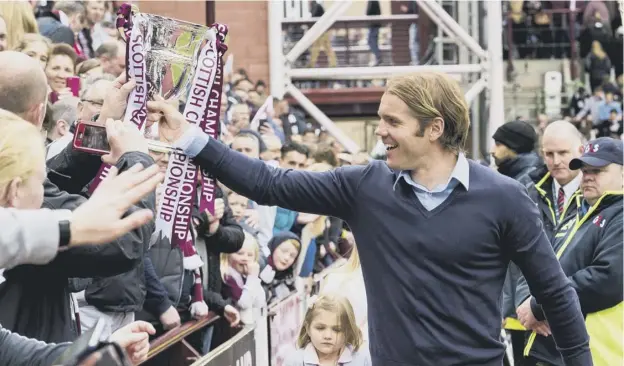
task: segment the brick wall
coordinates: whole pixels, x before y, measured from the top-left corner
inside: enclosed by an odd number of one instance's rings
[[[234,55],[234,63],[235,69],[242,68],[246,69],[252,81],[263,80],[269,85],[269,53],[267,24],[268,20],[268,2],[264,1],[215,1],[215,9],[216,21],[229,26],[228,53]],[[206,24],[206,1],[191,1],[171,0],[169,1],[137,1],[139,8],[142,12],[156,14],[186,21],[202,24]]]
[[[227,24],[229,28],[228,53],[234,55],[234,69],[242,68],[246,69],[252,81],[263,80],[269,85],[269,56],[268,33],[268,1],[216,1],[215,5],[216,21],[220,23]]]
[[[206,3],[203,1],[181,1],[177,0],[161,1],[149,1],[145,0],[136,2],[141,12],[155,14],[199,24],[205,24],[206,20]]]

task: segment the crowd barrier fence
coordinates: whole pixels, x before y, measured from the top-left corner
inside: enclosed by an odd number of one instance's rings
[[[282,366],[286,355],[296,347],[296,342],[310,299],[310,295],[318,292],[320,282],[324,274],[315,276],[311,291],[305,290],[302,280],[297,286],[298,290],[292,293],[287,297],[263,310],[261,315],[256,324],[233,330],[225,337],[225,341],[202,357],[189,338],[193,337],[198,339],[205,328],[212,326],[218,329],[220,324],[224,328],[228,328],[224,320],[212,313],[206,318],[187,322],[176,328],[168,331],[151,342],[151,348],[146,361],[140,365],[145,366],[258,366]],[[339,261],[336,265],[343,263]]]

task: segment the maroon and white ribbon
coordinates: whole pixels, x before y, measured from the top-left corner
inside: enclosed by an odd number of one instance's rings
[[[135,79],[136,85],[128,99],[128,105],[125,112],[124,121],[130,120],[135,124],[140,131],[143,131],[145,125],[147,114],[147,108],[146,104],[148,96],[148,85],[146,71],[146,55],[144,42],[144,38],[140,29],[140,25],[135,23],[131,30],[127,43],[126,63],[128,80]],[[102,164],[95,178],[92,182],[89,188],[89,193],[93,193],[102,180],[106,177],[111,167],[109,164]]]
[[[187,248],[188,244],[192,245],[192,239],[189,233],[192,209],[196,198],[196,184],[198,176],[198,169],[181,150],[175,150],[171,156],[165,177],[164,188],[157,212],[156,225],[156,231],[161,231],[161,237],[169,239],[173,247]],[[183,114],[189,123],[201,125],[205,117],[206,111],[209,106],[210,96],[217,72],[217,39],[215,29],[209,29],[206,43],[200,50],[197,65]],[[196,258],[189,258],[184,261],[196,261]]]
[[[228,30],[227,26],[222,24],[213,24],[212,29],[216,29],[217,33],[217,45],[218,54],[215,80],[210,91],[208,107],[206,111],[205,117],[200,125],[203,132],[214,139],[218,139],[220,135],[221,124],[220,119],[220,111],[222,91],[223,69],[223,54],[228,50],[225,44],[225,40]],[[207,211],[214,216],[215,204],[215,189],[216,181],[208,172],[201,170],[202,180],[201,189],[199,197],[199,211],[203,212]]]

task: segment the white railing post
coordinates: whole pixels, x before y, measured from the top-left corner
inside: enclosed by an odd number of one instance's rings
[[[483,71],[485,66],[484,64],[463,64],[458,65],[425,65],[403,66],[387,66],[365,67],[350,67],[328,68],[308,68],[288,69],[287,74],[291,79],[308,80],[318,80],[337,79],[341,80],[354,79],[364,79],[387,78],[402,74],[425,71],[434,71],[443,72],[451,74],[474,73],[479,73]]]
[[[351,153],[356,153],[360,151],[359,146],[351,139],[332,121],[298,89],[292,85],[288,85],[287,91],[299,104],[303,108],[337,140],[341,144],[345,147],[345,149]]]
[[[500,2],[496,1],[486,1],[488,41],[487,39],[488,53],[488,69],[489,99],[488,144],[488,148],[492,142],[490,137],[493,135],[497,128],[505,122],[504,103],[504,71],[502,38],[498,30],[502,29],[502,11]]]

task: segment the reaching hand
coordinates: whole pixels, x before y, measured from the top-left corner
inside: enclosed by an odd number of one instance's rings
[[[148,154],[148,145],[146,140],[139,131],[135,124],[129,121],[123,122],[119,120],[115,121],[109,118],[106,122],[106,129],[107,137],[111,150],[109,154],[102,156],[102,161],[111,165],[115,165],[121,156],[127,152],[136,151]]]
[[[149,222],[153,216],[152,210],[146,209],[138,210],[129,215],[124,217],[127,211],[137,202],[155,189],[158,184],[163,180],[164,176],[160,173],[157,165],[153,165],[145,170],[141,164],[137,164],[119,175],[116,166],[110,169],[108,175],[100,184],[88,201],[77,208],[73,213],[70,225],[71,236],[70,245],[93,244],[100,244],[107,243]]]
[[[184,117],[175,106],[161,98],[163,97],[155,96],[156,100],[147,102],[148,113],[159,113],[163,116],[159,122],[159,133],[161,138],[170,143],[173,143],[178,140],[191,125]]]
[[[181,320],[178,312],[174,306],[170,306],[159,318],[164,330],[169,330],[181,325]]]
[[[533,314],[531,309],[530,302],[531,298],[530,297],[522,303],[517,309],[516,311],[518,319],[525,328],[532,330],[541,335],[547,337],[551,334],[550,329],[547,323],[543,321],[538,321]]]
[[[119,329],[110,336],[109,341],[119,344],[126,352],[134,364],[138,364],[144,361],[147,357],[149,350],[149,335],[155,334],[155,329],[151,324],[143,321],[136,321]]]
[[[97,122],[103,125],[109,119],[118,120],[123,118],[126,110],[128,97],[136,85],[135,79],[127,81],[125,71],[115,80],[112,86],[105,95],[99,117]]]
[[[74,96],[70,88],[66,87],[57,91],[57,95],[58,101],[62,100],[63,99],[74,97]]]
[[[244,215],[245,218],[246,216],[245,223],[248,225],[253,228],[258,228],[259,226],[259,213],[257,210],[253,209],[246,209]]]
[[[229,322],[231,327],[236,327],[240,322],[240,314],[237,309],[230,305],[226,305],[224,309],[224,316],[228,321]]]
[[[259,263],[255,262],[252,262],[245,265],[245,271],[247,276],[252,276],[257,277],[259,274]]]
[[[211,216],[210,211],[206,210],[206,214],[208,219],[209,229],[209,234],[215,234],[218,229],[220,225],[220,221],[224,214],[225,208],[224,199],[219,198],[215,200],[214,210],[215,214]]]
[[[191,304],[190,310],[191,316],[195,319],[200,319],[205,317],[208,315],[209,311],[208,307],[204,301],[199,301]]]

